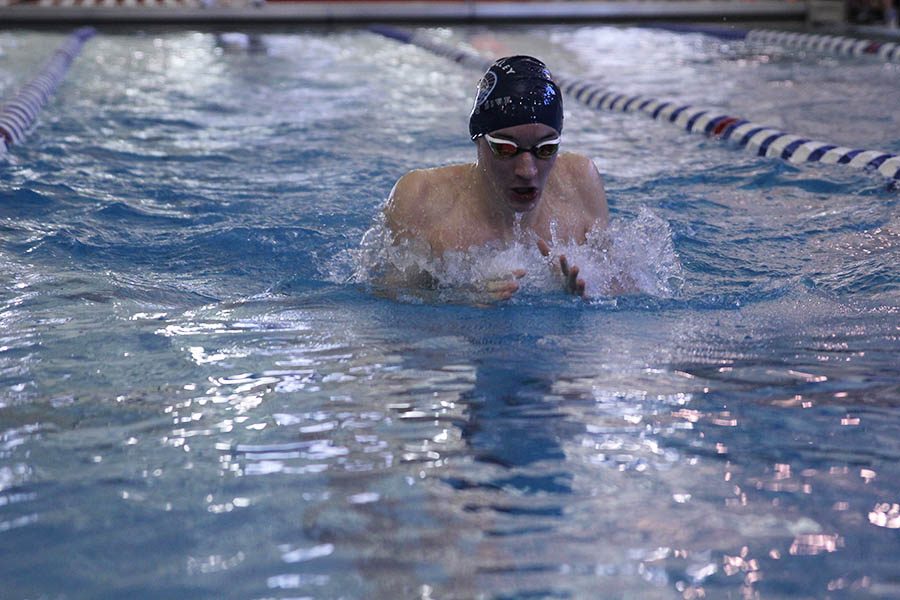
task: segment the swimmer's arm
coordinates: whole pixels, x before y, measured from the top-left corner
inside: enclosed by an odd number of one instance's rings
[[[413,171],[400,178],[395,184],[383,209],[385,225],[390,235],[392,246],[398,246],[404,244],[421,246],[420,252],[431,253],[421,234],[424,226],[424,217],[420,208],[425,190],[424,179],[421,172]],[[437,288],[437,279],[428,271],[411,267],[402,270],[390,261],[384,265],[384,270],[378,282],[380,287],[391,293],[404,289],[409,290],[432,290]]]
[[[385,223],[391,234],[393,244],[418,244],[421,252],[428,255],[434,260],[442,247],[440,230],[434,230],[433,219],[427,212],[430,185],[427,171],[412,171],[397,181],[384,208]],[[526,274],[523,270],[514,270],[509,276],[475,283],[457,289],[449,294],[452,298],[458,294],[458,300],[478,305],[510,299],[519,289],[518,281]],[[440,282],[436,275],[423,269],[408,269],[402,272],[392,265],[388,265],[379,283],[392,292],[400,290],[434,292],[440,288]]]
[[[405,175],[398,180],[391,191],[384,209],[385,223],[391,234],[395,245],[404,239],[410,239],[415,237],[414,232],[420,232],[423,218],[421,209],[415,210],[416,199],[423,202],[423,196],[425,192],[424,177],[420,172],[414,171]]]
[[[434,249],[429,236],[430,231],[429,218],[425,208],[428,204],[429,194],[428,172],[416,170],[406,174],[395,183],[384,208],[385,225],[388,229],[393,246],[406,245],[411,253],[419,253],[434,260]],[[411,265],[401,270],[393,262],[388,262],[379,281],[380,287],[393,294],[399,291],[422,292],[431,292],[437,290],[439,282],[436,276],[428,270]]]
[[[576,200],[581,206],[582,221],[577,241],[581,245],[587,242],[588,233],[593,229],[605,229],[609,223],[609,212],[603,180],[596,166],[590,158],[580,155],[568,155],[567,176],[575,188]],[[566,255],[559,255],[554,261],[559,270],[564,290],[570,294],[585,298],[586,282],[579,276],[580,270],[577,265],[570,265]],[[638,285],[625,273],[611,282],[610,295],[622,295],[639,291]],[[547,241],[538,239],[538,248],[543,256],[548,257],[553,253]]]
[[[582,198],[586,201],[585,212],[589,217],[587,224],[588,228],[585,232],[585,242],[587,237],[587,232],[594,228],[605,229],[609,224],[609,212],[605,189],[601,175],[592,160],[583,157],[585,160],[583,176],[580,180],[584,183],[585,187],[582,193]],[[636,282],[626,273],[620,273],[610,283],[609,294],[615,296],[636,293],[640,291]],[[578,271],[576,266],[569,266],[565,264],[565,256],[560,256],[561,269],[568,282],[569,289],[573,289],[571,282],[577,280]],[[584,296],[583,286],[575,285],[573,293]]]
[[[576,188],[576,192],[582,206],[583,219],[580,243],[585,243],[588,231],[595,228],[602,229],[609,225],[609,212],[605,188],[601,174],[592,160],[586,156],[575,155],[571,168],[573,172],[570,177]]]
[[[593,229],[604,229],[609,226],[609,206],[606,201],[606,190],[603,184],[603,178],[592,160],[587,158],[583,180],[585,184],[585,189],[582,196],[586,202],[585,213],[590,215],[588,228],[585,232],[585,242],[587,238],[587,232]],[[570,293],[584,297],[584,282],[578,282],[578,266],[568,265],[565,256],[559,256],[560,268],[566,281],[566,286]],[[626,273],[621,273],[610,282],[609,295],[614,296],[621,296],[627,294],[634,294],[641,291],[636,282]],[[608,246],[604,242],[604,249],[609,250]]]
[[[577,211],[578,222],[574,233],[578,244],[586,244],[588,231],[595,228],[606,228],[609,219],[605,191],[601,175],[591,159],[580,154],[567,154],[560,158],[564,160],[561,177],[572,187],[572,201]],[[566,255],[560,255],[551,260],[556,264],[565,292],[580,297],[585,297],[586,282],[579,276],[580,269],[577,265],[569,265]],[[536,245],[543,256],[550,257],[553,252],[548,242],[539,238]]]
[[[606,195],[602,179],[595,165],[591,161],[591,169],[596,180],[598,187],[595,187],[596,195],[593,195],[595,213],[592,228],[605,229],[609,224],[610,219]],[[614,296],[633,294],[640,292],[640,288],[630,274],[625,272],[619,272],[610,282],[608,294]],[[603,242],[604,249],[608,251],[609,249],[607,242]],[[604,236],[604,240],[609,239]]]

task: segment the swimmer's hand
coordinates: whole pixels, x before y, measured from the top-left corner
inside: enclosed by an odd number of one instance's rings
[[[495,302],[508,300],[518,291],[519,287],[518,280],[525,276],[526,271],[521,269],[516,269],[507,277],[488,280],[482,283],[479,287],[488,300]]]
[[[576,265],[569,265],[565,255],[558,255],[560,273],[563,280],[563,286],[566,292],[585,299],[585,281],[578,277],[579,269]],[[539,250],[543,256],[548,257],[551,255],[551,249],[547,242],[542,239],[538,239],[537,243]]]
[[[457,286],[442,285],[437,277],[424,270],[412,272],[392,269],[379,279],[376,285],[376,292],[389,298],[410,297],[430,302],[446,302],[467,304],[483,307],[508,300],[519,290],[518,280],[527,275],[524,269],[516,269],[504,276],[480,280]]]

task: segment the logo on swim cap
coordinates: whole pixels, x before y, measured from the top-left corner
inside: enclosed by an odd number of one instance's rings
[[[483,134],[514,126],[531,123],[542,123],[562,133],[563,111],[561,93],[545,64],[536,58],[520,55],[500,59],[493,64],[479,81],[476,98],[470,115],[469,130],[472,140]]]
[[[487,71],[478,84],[477,95],[474,103],[473,110],[477,110],[488,98],[496,86],[497,82],[497,77],[495,73],[491,71]]]

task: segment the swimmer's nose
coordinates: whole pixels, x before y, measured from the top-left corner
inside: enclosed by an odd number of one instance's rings
[[[535,177],[538,171],[536,161],[537,159],[529,152],[523,152],[515,158],[515,173],[517,177],[524,179],[531,179]]]

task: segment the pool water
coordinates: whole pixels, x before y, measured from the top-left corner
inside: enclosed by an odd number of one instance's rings
[[[260,33],[263,52],[224,47],[211,33],[180,30],[100,34],[88,43],[26,141],[0,171],[0,598],[888,598],[900,596],[900,371],[900,226],[897,188],[877,174],[826,165],[791,166],[633,114],[597,113],[568,102],[564,145],[592,157],[606,177],[620,268],[643,275],[642,294],[582,301],[566,297],[538,275],[509,303],[485,308],[444,298],[385,298],[370,280],[378,213],[395,180],[409,169],[472,160],[465,124],[478,73],[360,29]],[[629,92],[725,109],[728,113],[830,142],[900,153],[899,65],[782,51],[653,29],[571,27],[434,29],[434,37],[496,53],[528,52],[543,57],[553,69]],[[12,95],[64,36],[53,32],[2,31],[0,35],[0,98]],[[539,271],[526,248],[503,258]]]

